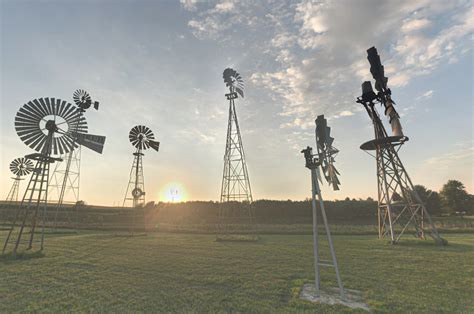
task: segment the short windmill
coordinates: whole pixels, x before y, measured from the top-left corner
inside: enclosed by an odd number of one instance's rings
[[[21,157],[22,158],[17,158],[13,160],[10,164],[10,171],[16,176],[12,178],[14,180],[11,188],[6,199],[7,202],[14,202],[18,201],[19,187],[20,182],[24,176],[28,175],[33,169],[33,163],[31,160]]]
[[[241,75],[235,70],[230,68],[226,68],[223,73],[224,84],[229,88],[229,93],[224,94],[229,102],[229,114],[228,119],[226,145],[224,157],[224,166],[222,180],[220,199],[221,205],[219,211],[219,231],[222,233],[227,233],[225,222],[235,217],[230,217],[236,213],[241,210],[236,211],[229,208],[229,203],[234,202],[245,203],[245,209],[243,215],[247,217],[251,226],[254,224],[254,216],[250,205],[253,201],[249,177],[243,145],[235,105],[235,101],[239,96],[244,98],[244,84]]]
[[[363,105],[372,121],[374,128],[375,138],[361,145],[361,149],[368,151],[375,151],[376,155],[378,191],[378,226],[380,239],[388,238],[392,244],[397,243],[405,232],[411,229],[417,238],[425,238],[425,226],[428,227],[429,234],[439,245],[448,243],[439,234],[426,208],[414,187],[412,182],[398,154],[399,149],[409,139],[403,133],[400,118],[394,107],[395,102],[392,100],[391,91],[388,87],[388,79],[385,75],[376,47],[367,50],[371,73],[375,81],[376,94],[373,90],[371,82],[367,81],[362,84],[362,96],[357,98],[357,102]],[[375,107],[376,103],[383,105],[385,114],[389,120],[392,130],[392,136],[388,134]],[[401,228],[394,228],[397,224]],[[425,225],[425,219],[429,223]]]
[[[29,102],[19,109],[15,118],[15,128],[21,140],[28,146],[38,152],[24,156],[36,162],[20,207],[16,211],[14,219],[7,233],[2,252],[5,253],[8,247],[12,245],[12,253],[15,257],[20,246],[26,246],[27,250],[32,249],[34,244],[39,243],[41,251],[43,248],[48,192],[50,169],[50,164],[63,160],[55,156],[64,154],[76,148],[79,143],[87,147],[93,147],[104,143],[105,137],[85,133],[87,125],[84,117],[80,117],[75,107],[69,103],[60,99],[50,98],[40,98]],[[41,235],[39,240],[35,239],[36,229],[41,224]],[[26,234],[27,239],[23,238]]]
[[[318,181],[322,181],[320,170],[328,183],[332,186],[334,190],[339,190],[340,183],[338,177],[339,174],[334,165],[335,157],[339,151],[332,146],[334,138],[330,136],[330,127],[327,126],[327,121],[322,114],[316,118],[316,138],[317,154],[313,154],[312,150],[309,146],[301,151],[304,155],[306,163],[305,166],[311,171],[312,193],[313,225],[313,243],[314,255],[315,285],[316,297],[320,296],[321,285],[320,280],[320,266],[334,268],[341,298],[342,300],[346,299],[342,281],[340,277],[336,256],[323,201],[322,195]],[[331,261],[324,261],[320,259],[320,251],[318,235],[318,229],[316,195],[318,196],[319,208],[322,216],[331,256]]]
[[[122,206],[126,205],[127,201],[131,201],[134,208],[145,203],[145,186],[144,179],[142,158],[144,155],[143,151],[149,148],[159,152],[160,142],[156,141],[153,133],[150,128],[142,125],[139,125],[132,128],[129,133],[129,139],[132,145],[136,149],[133,154],[134,158],[130,174],[129,181]]]

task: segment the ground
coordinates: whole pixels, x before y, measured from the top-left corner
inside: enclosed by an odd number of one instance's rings
[[[30,255],[18,260],[6,257],[0,258],[0,312],[25,311],[82,311],[133,312],[137,311],[198,312],[337,312],[350,310],[338,305],[321,305],[299,300],[298,296],[303,285],[313,280],[312,239],[311,235],[263,235],[259,242],[216,242],[214,235],[156,233],[130,238],[107,233],[83,231],[77,234],[56,234],[47,236],[44,254]],[[408,239],[394,247],[369,235],[364,236],[336,235],[334,241],[344,283],[347,288],[361,290],[366,303],[376,312],[423,313],[443,312],[447,313],[474,312],[474,234],[446,234],[450,246],[438,247],[431,241]],[[323,271],[323,287],[335,286],[334,274]]]

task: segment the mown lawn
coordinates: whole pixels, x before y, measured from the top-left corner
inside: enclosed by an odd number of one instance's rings
[[[134,312],[139,311],[162,312],[331,312],[350,311],[342,306],[317,305],[298,300],[298,290],[303,282],[309,282],[313,279],[312,240],[311,235],[263,235],[258,243],[228,242],[216,242],[213,235],[151,233],[147,236],[133,238],[116,236],[112,233],[82,232],[77,234],[49,235],[43,255],[15,260],[0,257],[0,312],[27,311],[44,311],[63,312],[67,311]],[[369,306],[376,312],[423,313],[443,312],[447,313],[474,312],[474,235],[446,234],[451,245],[439,248],[432,241],[406,240],[395,247],[369,236],[335,236],[335,245],[345,287],[362,291]],[[333,273],[324,273],[323,286],[335,286]]]

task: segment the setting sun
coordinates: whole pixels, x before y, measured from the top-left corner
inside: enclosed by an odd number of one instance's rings
[[[165,185],[162,189],[159,197],[160,201],[169,202],[182,202],[186,201],[186,195],[185,190],[182,184],[180,183],[173,182]]]

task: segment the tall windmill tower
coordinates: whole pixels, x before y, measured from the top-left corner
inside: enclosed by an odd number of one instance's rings
[[[49,183],[50,188],[49,192],[51,200],[57,200],[58,208],[62,205],[66,198],[69,197],[73,204],[79,201],[80,173],[81,149],[82,145],[78,145],[78,147],[60,157],[66,162],[55,163],[56,164]],[[91,96],[85,90],[79,89],[73,93],[73,98],[76,108],[78,114],[77,117],[82,118],[86,110],[92,106],[97,111],[99,107],[99,102],[96,101],[92,102]],[[103,146],[99,145],[97,152],[102,153]],[[74,132],[78,132],[80,130],[73,130]],[[94,151],[95,146],[93,146]]]
[[[367,50],[369,62],[371,66],[370,70],[375,81],[375,86],[377,94],[373,91],[371,82],[367,81],[362,84],[362,96],[357,98],[357,102],[363,105],[372,121],[374,127],[375,139],[362,144],[360,148],[366,151],[375,151],[375,156],[377,167],[378,204],[378,230],[380,239],[389,238],[392,244],[396,244],[405,232],[412,231],[416,237],[424,239],[426,230],[429,234],[438,244],[447,244],[447,241],[441,238],[429,215],[428,211],[414,188],[413,184],[398,154],[399,149],[408,139],[403,133],[398,114],[395,109],[390,90],[387,86],[388,78],[384,76],[384,69],[375,46]],[[375,107],[375,102],[383,105],[392,129],[392,136],[388,135],[386,130]]]
[[[129,181],[122,206],[126,205],[127,201],[131,201],[134,208],[145,204],[145,189],[142,158],[144,156],[143,151],[150,148],[158,152],[159,150],[160,142],[154,140],[155,138],[153,132],[146,126],[139,125],[132,128],[129,133],[129,139],[131,143],[137,150],[133,153],[134,157],[131,170]]]
[[[6,252],[7,248],[11,247],[14,258],[19,248],[25,245],[27,250],[32,249],[34,244],[39,243],[41,251],[43,248],[48,192],[50,165],[55,162],[63,160],[55,156],[67,153],[77,147],[78,143],[87,147],[97,145],[105,141],[105,137],[82,133],[86,128],[86,122],[84,118],[79,116],[74,106],[60,99],[48,98],[40,98],[29,102],[19,109],[15,119],[15,127],[18,135],[25,144],[37,152],[24,157],[36,161],[35,167],[23,197],[21,205],[17,210],[13,221],[8,231],[3,247],[2,254]],[[36,229],[39,225],[41,229],[41,236],[39,240],[35,239]],[[27,239],[23,238],[26,233]]]
[[[332,186],[334,190],[339,190],[340,183],[337,175],[339,174],[334,165],[335,157],[339,151],[331,145],[335,139],[330,136],[330,129],[327,125],[327,121],[322,114],[316,118],[316,133],[317,155],[312,154],[312,148],[309,146],[301,151],[304,155],[306,163],[306,167],[311,170],[312,194],[313,224],[313,249],[314,257],[315,287],[316,297],[320,296],[321,285],[320,280],[321,276],[320,271],[321,266],[334,268],[341,298],[342,300],[346,299],[342,281],[340,275],[332,239],[326,214],[323,200],[318,180],[322,182],[320,168],[328,184]],[[319,207],[323,221],[331,255],[331,261],[324,261],[320,259],[320,253],[321,251],[319,239],[318,230],[316,195],[318,196]]]
[[[223,78],[226,85],[229,89],[229,93],[224,94],[229,102],[229,114],[227,130],[226,146],[224,158],[224,166],[222,180],[220,200],[221,203],[238,202],[243,202],[247,204],[247,215],[250,222],[253,224],[253,213],[250,205],[253,200],[242,140],[235,105],[235,100],[240,95],[243,99],[244,95],[243,90],[244,86],[242,78],[238,72],[230,68],[226,68],[223,73]],[[221,224],[229,215],[233,215],[226,206],[221,206],[219,212],[219,216]]]
[[[23,157],[21,158],[17,158],[13,160],[10,164],[10,171],[16,176],[12,178],[14,180],[13,184],[7,196],[6,201],[9,202],[18,202],[19,186],[19,182],[24,179],[20,178],[27,175],[33,170],[33,162],[30,160]]]

